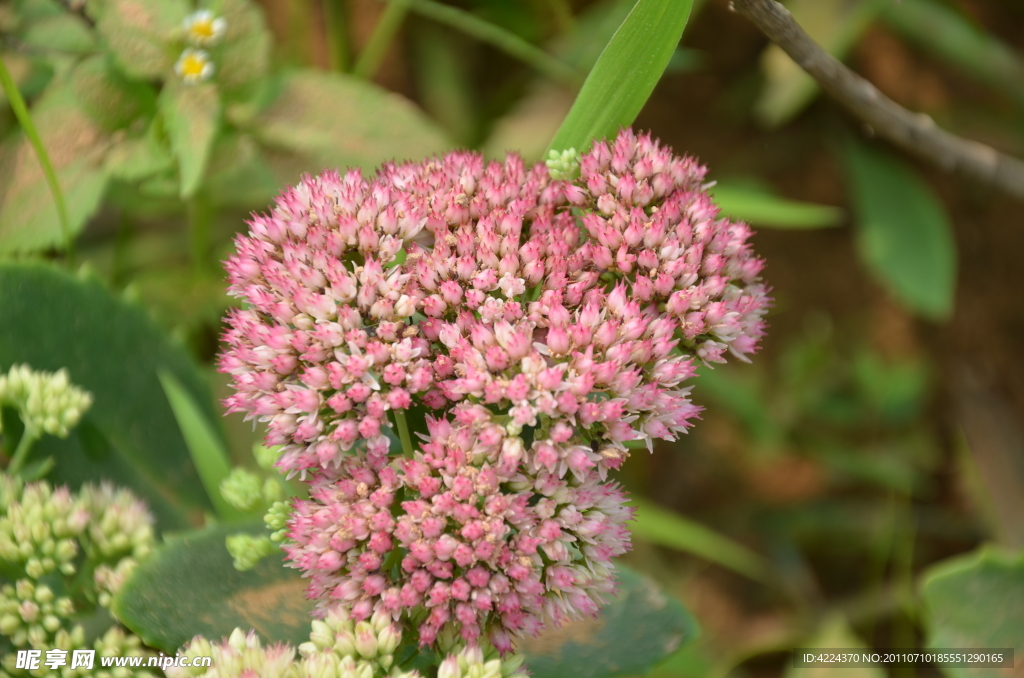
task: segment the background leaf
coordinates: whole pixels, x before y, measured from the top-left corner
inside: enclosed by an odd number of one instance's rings
[[[844,213],[841,208],[786,199],[778,196],[766,189],[737,183],[719,182],[711,190],[714,199],[724,215],[748,222],[754,226],[790,229],[806,229],[836,226],[841,223]]]
[[[164,120],[172,151],[178,160],[181,183],[180,192],[182,198],[191,197],[199,187],[220,122],[220,102],[216,88],[211,84],[188,85],[181,82],[167,83],[159,96],[159,107]]]
[[[371,84],[347,76],[311,70],[296,70],[285,75],[276,96],[267,109],[245,125],[265,144],[292,154],[291,162],[278,164],[284,181],[294,182],[302,172],[315,173],[324,168],[339,169],[355,166],[372,169],[383,161],[417,159],[444,150],[449,144],[439,129],[407,100]]]
[[[533,678],[607,678],[638,675],[698,636],[697,624],[682,605],[669,597],[650,579],[618,564],[618,594],[596,617],[570,623],[555,631],[549,632],[523,642],[521,648],[527,658],[526,664]]]
[[[200,633],[211,640],[228,636],[234,628],[256,629],[265,645],[281,641],[296,645],[309,639],[311,614],[314,604],[304,597],[305,581],[298,571],[283,566],[283,555],[264,558],[251,570],[242,572],[235,569],[225,545],[226,538],[241,531],[262,535],[265,531],[261,522],[244,528],[220,526],[181,535],[159,547],[154,555],[136,568],[115,597],[111,610],[123,624],[141,637],[146,644],[170,654]]]
[[[33,456],[53,455],[58,464],[51,479],[78,487],[83,481],[123,480],[154,506],[162,529],[186,526],[185,510],[209,511],[211,507],[156,375],[161,368],[175,375],[211,420],[215,415],[209,390],[184,349],[170,342],[142,309],[116,298],[97,280],[82,281],[58,269],[42,265],[9,263],[0,266],[0,359],[0,370],[6,371],[12,364],[25,363],[38,370],[54,371],[67,367],[71,381],[92,393],[95,400],[78,431],[66,441],[45,435],[36,445]],[[169,503],[179,505],[175,511],[160,509]]]
[[[224,91],[233,92],[243,89],[265,76],[269,65],[271,50],[271,36],[267,28],[262,10],[247,0],[222,0],[217,13],[226,21],[226,28],[215,59],[217,67],[214,77]]]
[[[33,22],[24,33],[23,40],[26,45],[45,50],[58,50],[62,52],[83,53],[95,50],[97,46],[96,36],[85,21],[80,17],[66,12],[62,12]]]
[[[693,554],[756,580],[765,580],[768,575],[768,564],[754,552],[675,512],[634,496],[630,501],[637,508],[632,529],[635,536],[653,543]]]
[[[909,308],[932,320],[943,320],[952,315],[956,283],[957,254],[950,221],[941,203],[927,184],[909,167],[891,155],[850,140],[843,148],[851,186],[858,230],[858,244],[861,257],[881,284]]]
[[[129,80],[115,70],[106,55],[95,55],[81,61],[70,74],[70,85],[82,110],[103,129],[112,131],[127,126],[143,114],[152,114],[155,110],[155,94],[147,85]]]
[[[952,678],[990,678],[1024,675],[1024,664],[1021,660],[1021,631],[1024,627],[1024,552],[1011,555],[985,549],[970,555],[949,560],[933,567],[923,575],[921,591],[927,612],[928,646],[932,648],[1015,648],[1014,669],[986,668],[942,667],[943,672]]]
[[[78,234],[99,206],[108,181],[103,165],[104,157],[111,140],[81,109],[70,89],[65,84],[56,84],[47,91],[31,111],[33,121],[51,162],[67,208],[68,229],[71,236]],[[21,132],[8,138],[0,147],[0,252],[26,252],[47,248],[63,241],[58,210],[35,152]]]
[[[584,152],[595,139],[615,136],[620,126],[630,126],[646,102],[677,48],[690,12],[693,0],[638,0],[594,65],[572,107],[549,146],[550,149],[561,150],[572,148]]]
[[[97,29],[112,53],[118,65],[127,75],[143,80],[170,76],[179,51],[171,42],[188,12],[188,4],[183,0],[102,0],[89,3],[91,13],[95,19]]]

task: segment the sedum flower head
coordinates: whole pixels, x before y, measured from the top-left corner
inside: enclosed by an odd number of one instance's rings
[[[0,403],[8,403],[17,409],[26,429],[36,435],[44,432],[60,437],[66,437],[92,403],[92,395],[69,382],[67,371],[62,369],[54,373],[33,370],[26,365],[13,365],[6,375],[0,375]]]
[[[215,68],[208,54],[205,50],[194,48],[186,48],[175,64],[175,73],[187,84],[196,84],[209,80],[213,76]]]
[[[187,41],[195,47],[206,47],[216,44],[223,36],[227,27],[225,19],[215,16],[210,10],[198,10],[188,15],[184,20],[183,25]]]
[[[705,169],[645,136],[624,129],[614,141],[597,143],[585,155],[567,151],[529,168],[516,156],[492,163],[473,153],[457,152],[418,163],[384,165],[376,175],[327,172],[285,191],[268,214],[255,216],[227,264],[231,293],[245,302],[230,314],[220,369],[232,376],[235,392],[225,404],[267,424],[267,446],[280,446],[276,468],[310,482],[310,498],[293,504],[284,541],[290,563],[307,574],[322,610],[340,603],[359,622],[382,611],[420,631],[420,642],[433,645],[448,630],[471,644],[485,638],[503,652],[512,649],[513,639],[595,611],[614,584],[610,558],[629,549],[625,495],[608,478],[634,448],[676,438],[691,426],[701,410],[689,400],[697,364],[748,358],[756,349],[770,300],[760,275],[763,264],[751,251],[749,226],[722,218],[704,188]],[[418,449],[392,459],[395,415],[415,407],[428,413],[428,431]],[[283,504],[266,516],[280,538]]]
[[[244,533],[240,533],[226,537],[226,547],[234,560],[233,565],[238,570],[243,571],[252,569],[260,560],[276,551],[278,547],[270,537],[264,536],[256,536]]]

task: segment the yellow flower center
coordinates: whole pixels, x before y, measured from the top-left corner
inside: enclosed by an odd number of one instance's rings
[[[208,19],[198,20],[192,23],[188,30],[195,41],[203,41],[213,38],[215,35],[214,23],[212,18]]]
[[[199,77],[202,75],[207,62],[203,57],[195,55],[188,55],[183,58],[180,67],[181,77],[185,78],[192,77]]]

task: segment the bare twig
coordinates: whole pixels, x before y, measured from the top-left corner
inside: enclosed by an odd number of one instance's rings
[[[887,97],[870,83],[853,72],[814,42],[793,18],[789,11],[773,0],[731,0],[731,9],[752,21],[765,35],[779,46],[826,91],[872,128],[874,132],[903,148],[944,168],[993,186],[1017,198],[1024,199],[1024,162],[978,142],[961,138],[939,128],[929,116],[910,112]]]

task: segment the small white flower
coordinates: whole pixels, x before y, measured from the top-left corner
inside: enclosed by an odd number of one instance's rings
[[[207,46],[215,44],[223,35],[226,29],[226,21],[222,18],[216,17],[208,10],[199,10],[187,16],[183,23],[186,34],[186,38],[190,44],[197,46]]]
[[[193,84],[211,79],[214,72],[214,66],[209,57],[208,53],[200,49],[186,48],[175,65],[175,71],[187,84]]]

